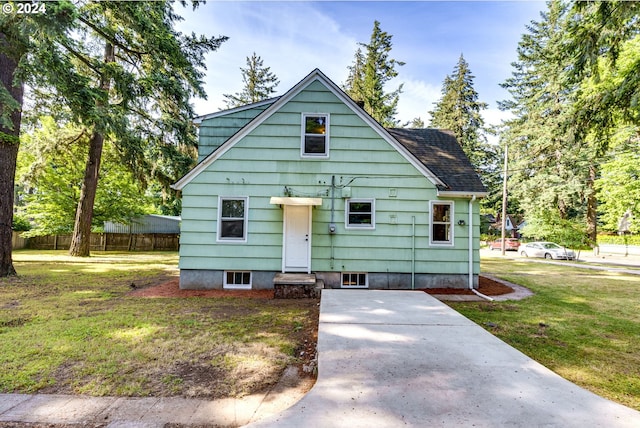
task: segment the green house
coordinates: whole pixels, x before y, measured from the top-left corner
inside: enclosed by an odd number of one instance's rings
[[[276,273],[310,273],[331,288],[415,289],[439,287],[477,287],[479,268],[479,214],[478,199],[486,195],[486,190],[453,135],[446,131],[431,129],[385,129],[317,68],[281,97],[199,117],[199,164],[173,186],[182,192],[182,219],[180,249],[180,287],[184,289],[237,288],[272,289]]]

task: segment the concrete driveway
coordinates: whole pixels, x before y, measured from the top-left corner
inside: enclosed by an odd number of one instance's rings
[[[292,407],[281,413],[250,425],[254,427],[376,427],[419,426],[530,427],[640,427],[640,412],[602,398],[567,381],[503,342],[423,291],[329,290],[322,291],[318,344],[319,362],[319,378],[311,391]]]

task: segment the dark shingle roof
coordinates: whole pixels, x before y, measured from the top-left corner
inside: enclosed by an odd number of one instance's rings
[[[482,183],[477,173],[454,136],[450,131],[434,129],[407,129],[394,128],[386,130],[418,160],[447,185],[438,189],[444,191],[481,193],[488,191]]]

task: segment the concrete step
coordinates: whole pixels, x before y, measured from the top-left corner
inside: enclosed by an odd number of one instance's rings
[[[316,280],[316,274],[294,273],[277,273],[273,280],[274,286],[275,284],[290,285],[304,285],[315,284]]]
[[[324,282],[317,279],[315,274],[293,273],[277,273],[273,279],[274,289],[274,297],[283,299],[302,298],[320,298],[320,289],[324,287]]]

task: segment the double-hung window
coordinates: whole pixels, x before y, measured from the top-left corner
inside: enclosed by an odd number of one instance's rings
[[[430,201],[430,221],[431,227],[430,240],[430,244],[435,245],[453,245],[453,231],[452,222],[454,207],[454,203],[450,201]]]
[[[218,212],[218,229],[217,240],[223,242],[246,242],[247,238],[248,197],[219,197]]]
[[[317,114],[303,114],[302,119],[302,132],[303,130],[301,153],[303,157],[328,157],[329,153],[329,114]]]
[[[375,199],[348,199],[346,202],[346,228],[375,229]]]

